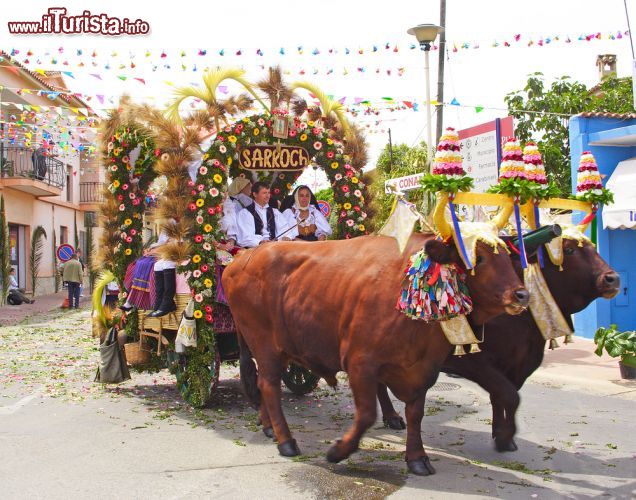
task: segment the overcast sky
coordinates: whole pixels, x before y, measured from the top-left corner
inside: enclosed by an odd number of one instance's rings
[[[68,81],[73,90],[115,97],[126,91],[138,100],[151,98],[160,106],[171,96],[167,80],[179,85],[200,81],[201,72],[181,71],[180,49],[188,51],[187,65],[243,64],[254,81],[265,74],[258,65],[279,64],[291,71],[290,80],[307,79],[319,85],[326,93],[339,97],[374,99],[389,96],[397,100],[425,100],[424,53],[408,48],[415,41],[405,30],[418,23],[439,23],[439,0],[354,1],[324,0],[313,2],[269,1],[148,2],[108,1],[56,2],[33,0],[13,4],[2,16],[6,21],[38,20],[48,7],[62,5],[75,15],[83,10],[148,21],[152,29],[148,36],[114,37],[87,35],[30,37],[9,35],[6,22],[0,26],[0,45],[6,50],[18,48],[22,56],[29,48],[38,56],[48,50],[58,58],[58,65],[52,66],[49,57],[42,57],[42,69],[71,70],[76,78]],[[604,35],[627,29],[623,0],[536,0],[532,2],[509,0],[447,0],[447,41],[478,43],[480,48],[447,53],[444,100],[456,99],[460,104],[487,108],[479,114],[471,107],[445,108],[445,125],[463,128],[506,115],[504,108],[504,94],[523,87],[529,73],[541,70],[549,79],[566,74],[590,86],[597,82],[596,54],[610,53],[618,56],[618,76],[631,76],[632,58],[628,39],[579,42],[578,36],[598,32]],[[377,132],[368,136],[374,158],[386,141],[386,134],[376,133],[391,126],[394,141],[412,144],[425,137],[426,113],[400,111],[362,120]],[[77,47],[87,53],[97,48],[99,67],[74,68]],[[136,52],[136,69],[104,70],[106,62],[116,69],[119,60],[130,64],[129,50]],[[433,99],[436,93],[438,52],[431,52],[431,83]],[[173,67],[152,72],[150,61],[157,61],[160,51],[166,51],[169,57],[162,61]],[[527,47],[527,41],[560,35],[561,41],[542,46]],[[118,74],[145,78],[146,86],[135,80],[119,81]],[[636,24],[636,1],[628,0],[632,24]],[[490,48],[493,42],[512,42],[512,48]],[[397,53],[383,49],[386,41],[399,48]],[[192,52],[207,48],[207,56],[196,58]],[[406,68],[403,77],[395,76],[398,68]],[[71,65],[63,68],[59,62],[67,58]],[[340,50],[338,54],[328,54],[329,47]],[[297,46],[303,46],[304,55],[297,55]],[[224,58],[217,54],[221,48],[227,49]],[[259,47],[266,54],[262,57],[255,55]],[[150,58],[143,57],[147,48],[153,53]],[[286,48],[286,55],[279,55],[279,47]],[[101,73],[102,81],[88,74]],[[520,42],[514,42],[514,34],[521,34]],[[243,56],[231,56],[241,48]],[[357,72],[356,67],[365,67],[365,73]],[[307,73],[304,77],[297,74],[301,68]],[[324,75],[329,68],[335,70],[330,76]],[[379,66],[384,72],[378,76],[375,71]],[[378,45],[378,52],[370,51],[373,45]],[[563,42],[568,34],[573,43]],[[316,47],[322,53],[311,55]],[[352,51],[344,55],[345,47]]]

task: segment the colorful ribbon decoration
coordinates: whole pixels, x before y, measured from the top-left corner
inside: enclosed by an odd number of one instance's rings
[[[518,246],[520,254],[520,259],[523,270],[528,267],[526,254],[523,239],[523,235],[521,225],[521,219],[519,205],[518,200],[515,200],[514,207],[515,220],[518,237]]]
[[[538,229],[540,226],[540,215],[539,211],[538,206],[537,204],[533,204],[535,224],[535,228],[533,229]],[[537,252],[538,260],[540,267],[540,268],[544,268],[543,250],[541,245],[538,249]]]
[[[461,235],[459,224],[455,210],[455,207],[449,195],[448,205],[450,209],[453,225],[458,245],[462,254],[462,259],[463,259],[467,269],[473,269],[472,263],[470,261],[468,257],[463,239]]]

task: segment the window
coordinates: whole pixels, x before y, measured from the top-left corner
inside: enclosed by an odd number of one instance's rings
[[[68,243],[68,227],[64,226],[60,226],[60,244],[64,244]]]

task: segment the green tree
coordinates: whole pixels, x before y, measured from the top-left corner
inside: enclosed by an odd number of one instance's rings
[[[384,225],[390,213],[395,197],[394,195],[385,193],[385,180],[418,173],[427,172],[429,167],[427,147],[425,142],[421,142],[417,145],[412,147],[405,144],[398,144],[393,146],[392,155],[387,144],[377,160],[376,169],[372,172],[373,180],[370,187],[373,207],[375,213],[374,217],[375,227],[380,228]],[[421,190],[414,190],[409,192],[408,198],[424,212],[428,212],[425,193]]]
[[[4,305],[7,297],[10,279],[9,275],[11,266],[10,261],[9,233],[8,222],[6,217],[4,196],[0,196],[0,294],[0,305]]]
[[[568,125],[570,116],[585,112],[603,112],[626,113],[633,112],[633,98],[631,78],[621,78],[609,77],[592,89],[588,89],[584,84],[572,80],[567,76],[560,77],[548,86],[542,73],[537,72],[530,75],[524,88],[508,94],[505,99],[510,115],[516,119],[516,136],[523,143],[533,140],[537,143],[545,164],[547,173],[553,178],[563,195],[571,194],[570,151]]]

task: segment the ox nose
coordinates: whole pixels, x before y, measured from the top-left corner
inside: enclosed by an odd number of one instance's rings
[[[528,306],[529,300],[529,296],[530,296],[529,292],[525,289],[519,289],[514,292],[514,295],[517,300],[518,304],[524,307]]]
[[[620,284],[620,279],[619,274],[611,272],[613,273],[609,273],[605,274],[604,279],[605,284],[610,286],[613,287],[618,287]]]

